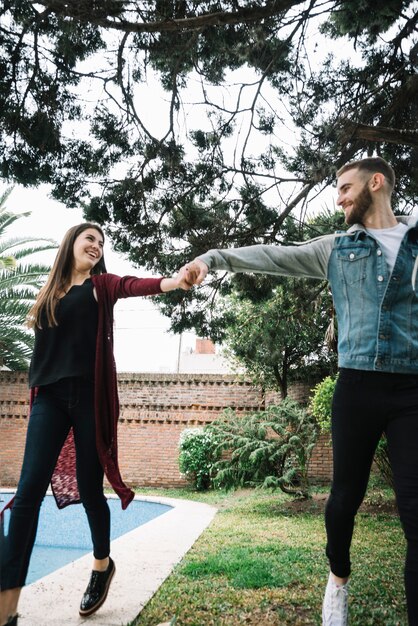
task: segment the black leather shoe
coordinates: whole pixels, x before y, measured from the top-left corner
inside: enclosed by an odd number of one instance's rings
[[[101,572],[94,570],[92,571],[90,580],[82,599],[80,606],[79,614],[84,617],[92,614],[98,610],[106,600],[111,581],[115,572],[115,565],[112,559],[109,556],[109,564],[107,570]]]
[[[6,622],[5,626],[17,626],[18,614],[9,617],[7,622]]]

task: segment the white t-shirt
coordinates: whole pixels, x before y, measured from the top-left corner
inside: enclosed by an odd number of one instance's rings
[[[370,235],[376,239],[383,253],[390,271],[392,272],[400,246],[404,236],[408,229],[407,225],[399,222],[396,226],[389,228],[377,229],[368,228],[367,231]]]

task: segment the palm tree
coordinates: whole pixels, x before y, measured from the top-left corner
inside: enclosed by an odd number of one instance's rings
[[[26,316],[36,297],[37,292],[43,284],[50,268],[43,264],[27,262],[27,257],[32,254],[50,249],[56,248],[57,244],[53,240],[36,238],[28,236],[24,237],[5,238],[5,234],[8,227],[21,217],[30,215],[30,212],[15,214],[6,209],[5,203],[12,190],[8,189],[0,197],[0,367],[5,367],[12,370],[23,370],[27,369],[33,346],[33,333],[26,328],[25,323]]]

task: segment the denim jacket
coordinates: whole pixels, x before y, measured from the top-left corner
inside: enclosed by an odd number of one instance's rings
[[[240,272],[246,271],[289,276],[309,277],[328,280],[331,286],[338,323],[338,358],[340,367],[358,369],[402,373],[418,373],[418,296],[415,292],[415,282],[418,264],[418,224],[415,217],[397,219],[409,226],[400,247],[392,273],[388,269],[385,257],[377,242],[361,224],[354,225],[347,231],[332,234],[299,244],[288,246],[259,245],[225,250],[212,250],[199,257],[209,268]]]

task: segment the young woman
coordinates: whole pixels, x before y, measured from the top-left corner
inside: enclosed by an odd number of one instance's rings
[[[186,269],[173,278],[150,278],[120,277],[106,272],[103,254],[104,236],[100,227],[91,223],[83,223],[72,228],[66,233],[49,276],[29,314],[29,325],[35,330],[35,345],[29,372],[29,386],[31,390],[31,409],[21,476],[15,497],[7,506],[11,511],[8,534],[4,542],[0,567],[0,625],[17,625],[17,606],[21,589],[24,585],[36,534],[40,506],[50,482],[59,508],[81,501],[86,512],[91,532],[94,558],[90,580],[81,601],[79,615],[88,616],[95,612],[105,600],[116,567],[110,556],[110,512],[103,491],[104,474],[121,500],[122,507],[126,508],[135,494],[124,484],[119,471],[117,453],[117,423],[119,410],[115,364],[113,354],[113,306],[119,298],[157,294],[179,288],[187,290],[192,286]]]

